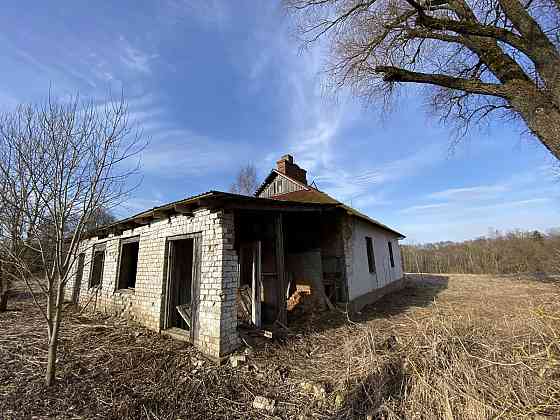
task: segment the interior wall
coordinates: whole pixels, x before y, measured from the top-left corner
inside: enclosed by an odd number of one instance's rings
[[[290,293],[295,292],[296,288],[304,286],[310,289],[311,293],[311,300],[323,305],[323,301],[318,293],[314,290],[318,285],[323,283],[323,266],[321,246],[321,218],[320,214],[311,212],[304,212],[287,215],[284,219],[285,243],[285,251],[286,255],[285,264],[285,270],[287,274],[287,281],[290,282]]]
[[[327,294],[332,301],[342,302],[346,302],[347,298],[346,272],[345,267],[344,247],[342,226],[343,216],[338,213],[332,212],[322,214],[320,228],[320,243],[322,266],[322,276]]]
[[[323,271],[322,267],[321,248],[295,253],[291,252],[287,252],[286,257],[286,271],[290,273],[289,281],[291,280],[298,285],[304,285],[313,287],[313,285],[322,282],[322,275]]]
[[[263,324],[271,323],[275,321],[277,317],[279,309],[278,304],[280,291],[276,264],[277,260],[276,255],[275,224],[275,220],[276,214],[249,211],[245,212],[239,212],[236,214],[235,223],[235,228],[236,232],[235,236],[236,242],[235,248],[239,256],[240,249],[256,242],[260,240],[261,246],[261,318]],[[239,268],[243,283],[248,284],[252,275],[250,259],[245,259],[244,266]]]

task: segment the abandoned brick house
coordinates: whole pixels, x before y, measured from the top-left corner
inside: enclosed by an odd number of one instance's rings
[[[220,359],[240,346],[238,327],[242,322],[257,327],[288,323],[288,300],[300,291],[309,298],[320,295],[321,299],[356,310],[402,284],[403,274],[398,240],[404,238],[400,233],[341,203],[308,184],[305,170],[296,165],[290,155],[282,157],[253,197],[212,191],[157,207],[89,233],[82,242],[74,272],[67,285],[66,296],[91,309],[128,317],[157,332],[181,333],[209,357]]]

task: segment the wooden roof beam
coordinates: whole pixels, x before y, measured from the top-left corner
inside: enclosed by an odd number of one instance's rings
[[[190,206],[186,204],[180,204],[180,203],[174,205],[174,210],[178,213],[187,216],[193,216],[193,211],[192,206]]]
[[[152,211],[152,218],[155,220],[161,220],[166,219],[170,217],[174,210],[172,209],[160,209]]]

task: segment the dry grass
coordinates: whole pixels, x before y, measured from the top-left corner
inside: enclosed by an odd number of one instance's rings
[[[283,418],[364,418],[369,413],[374,418],[471,418],[531,418],[560,415],[560,290],[556,284],[525,278],[454,275],[414,279],[407,288],[383,299],[350,321],[342,314],[326,313],[292,323],[290,334],[280,342],[266,344],[255,350],[245,366],[236,369],[207,362],[190,346],[167,339],[112,318],[69,315],[63,337],[57,386],[47,391],[42,384],[45,334],[40,318],[27,298],[15,301],[18,311],[0,314],[0,418],[44,417],[75,418],[135,418],[158,419],[191,418],[266,418],[267,414],[254,410],[251,405],[255,395],[263,395],[277,400],[277,416]],[[316,384],[315,390],[302,384]]]

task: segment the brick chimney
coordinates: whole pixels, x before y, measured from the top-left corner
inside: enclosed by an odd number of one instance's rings
[[[277,171],[303,184],[307,185],[306,170],[302,169],[298,165],[293,163],[293,158],[290,154],[286,154],[281,157],[277,162]]]

